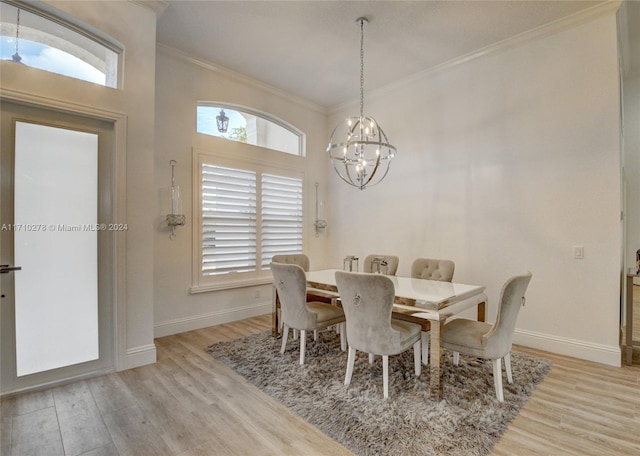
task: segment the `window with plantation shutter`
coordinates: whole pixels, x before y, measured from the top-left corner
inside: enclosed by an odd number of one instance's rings
[[[304,253],[304,214],[305,172],[309,166],[305,153],[306,135],[286,120],[253,108],[220,101],[199,100],[196,107],[197,119],[196,132],[193,137],[193,165],[192,282],[189,293],[197,293],[270,284],[273,280],[270,268],[272,257],[277,254]]]
[[[202,275],[206,276],[255,271],[256,267],[257,251],[257,232],[256,225],[257,217],[256,172],[206,164],[202,164]]]
[[[287,254],[302,253],[303,249],[303,180],[298,178],[292,178],[270,174],[262,174],[262,206],[261,217],[262,221],[261,228],[262,246],[261,251],[262,255],[262,268],[267,270],[272,257],[277,254]]]
[[[197,156],[199,191],[194,197],[200,213],[196,216],[194,231],[196,242],[194,246],[194,285],[191,292],[268,283],[271,279],[269,264],[274,254],[303,253],[303,218],[304,182],[302,172],[292,169],[281,169],[266,163],[227,159],[200,152]]]

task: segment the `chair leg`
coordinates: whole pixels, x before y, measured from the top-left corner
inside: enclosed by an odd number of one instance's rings
[[[318,339],[318,330],[314,330],[313,334],[314,340],[315,341],[319,340]]]
[[[422,356],[422,363],[426,366],[429,362],[429,340],[430,332],[424,330],[421,334],[422,353],[421,358]]]
[[[302,365],[304,364],[305,355],[306,343],[306,330],[300,330],[300,359],[299,364]]]
[[[501,361],[501,357],[496,359],[492,360],[493,368],[494,383],[495,387],[496,395],[499,402],[504,402],[502,383]]]
[[[369,363],[369,364],[373,364],[374,360],[374,355],[373,353],[369,353],[368,357]]]
[[[420,376],[421,372],[422,363],[421,362],[421,357],[422,345],[420,340],[418,340],[414,345],[414,359],[415,373],[416,377]]]
[[[298,338],[298,332],[300,332],[296,329],[293,329],[293,340],[297,340]]]
[[[284,354],[286,347],[288,336],[289,331],[289,327],[287,325],[283,325],[282,334],[282,343],[280,353]]]
[[[345,379],[345,383],[344,381],[345,387],[349,385],[351,380],[354,367],[356,351],[353,347],[349,347],[348,354],[347,367]]]
[[[338,325],[335,325],[339,328],[341,347],[341,351],[346,351],[346,323],[342,323]]]
[[[505,369],[506,371],[508,383],[511,384],[513,383],[513,379],[512,374],[510,359],[510,353],[507,353],[504,358]]]
[[[387,354],[382,356],[383,362],[383,383],[384,399],[387,399],[389,395],[388,390],[388,358]]]
[[[457,366],[458,364],[459,366],[459,352],[453,352],[453,364]]]

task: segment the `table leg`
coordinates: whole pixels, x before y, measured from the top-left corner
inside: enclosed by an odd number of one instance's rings
[[[486,304],[483,300],[483,302],[479,303],[477,307],[477,321],[481,322],[485,322],[486,320],[486,313],[485,315],[486,308]]]
[[[430,371],[430,396],[432,400],[441,400],[443,397],[443,387],[441,375],[442,374],[443,352],[440,342],[441,335],[444,324],[444,321],[431,321],[431,329],[430,360],[429,373]]]

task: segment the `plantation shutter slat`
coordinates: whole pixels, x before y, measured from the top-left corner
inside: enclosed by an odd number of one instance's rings
[[[202,275],[208,276],[255,271],[257,260],[257,225],[256,172],[212,165],[202,164]]]
[[[302,253],[303,249],[303,179],[280,176],[271,174],[262,174],[261,236],[262,252],[262,269],[268,269],[272,256],[278,254],[285,254]]]

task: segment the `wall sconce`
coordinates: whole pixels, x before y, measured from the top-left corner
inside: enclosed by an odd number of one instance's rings
[[[176,238],[176,227],[185,225],[186,221],[185,215],[180,214],[181,208],[181,204],[180,187],[175,185],[175,175],[174,173],[177,162],[174,160],[170,160],[171,170],[171,213],[166,216],[166,222],[169,227],[171,227],[172,232],[170,236],[171,241]]]
[[[321,204],[319,201],[318,190],[319,192],[319,184],[317,181],[315,184],[315,205],[316,215],[314,224],[315,230],[315,236],[318,237],[326,229],[327,225],[326,220],[320,218],[320,212],[319,207]]]

